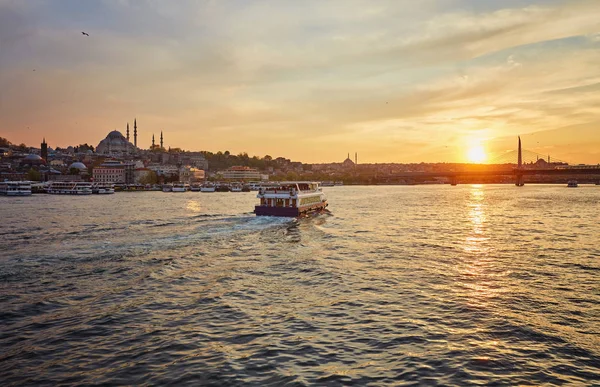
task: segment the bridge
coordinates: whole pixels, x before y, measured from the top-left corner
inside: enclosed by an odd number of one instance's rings
[[[523,186],[525,182],[524,176],[580,176],[593,177],[592,181],[600,185],[600,165],[586,165],[570,166],[566,162],[549,157],[547,162],[542,155],[522,149],[520,137],[518,137],[518,151],[511,151],[503,154],[490,162],[490,168],[479,170],[444,171],[422,172],[404,172],[394,174],[388,177],[395,179],[400,179],[419,180],[444,177],[448,179],[450,183],[454,185],[458,183],[459,178],[502,176],[511,176],[517,186]]]

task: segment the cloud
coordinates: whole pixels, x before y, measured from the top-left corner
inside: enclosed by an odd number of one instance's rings
[[[333,160],[354,144],[371,149],[372,161],[409,161],[419,153],[400,151],[404,143],[426,144],[428,157],[434,157],[436,147],[458,146],[472,135],[492,137],[542,130],[591,121],[598,112],[598,96],[585,88],[600,81],[597,76],[600,5],[597,1],[539,2],[525,7],[504,8],[467,0],[408,2],[386,1],[300,2],[134,1],[70,2],[58,3],[46,1],[24,2],[0,0],[0,40],[4,54],[0,60],[0,129],[15,140],[33,142],[50,131],[61,144],[98,141],[111,129],[122,127],[136,115],[143,125],[144,141],[150,142],[150,133],[163,129],[174,146],[276,154],[276,150],[305,161]],[[37,128],[29,134],[22,131],[27,126]],[[81,29],[90,33],[89,38],[80,35]],[[276,145],[266,140],[277,138]]]

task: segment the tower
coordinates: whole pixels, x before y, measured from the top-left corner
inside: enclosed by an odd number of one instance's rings
[[[155,138],[153,133],[152,138],[152,149],[154,149],[155,145]]]
[[[127,122],[126,132],[126,136],[128,143],[130,140],[130,136],[129,125]]]
[[[48,147],[44,137],[42,144],[41,142],[41,156],[47,163],[48,151]]]
[[[137,149],[137,125],[135,117],[134,120],[134,145]]]
[[[357,152],[355,152],[355,164],[357,164]]]
[[[163,133],[161,130],[160,143],[160,148],[163,149]]]

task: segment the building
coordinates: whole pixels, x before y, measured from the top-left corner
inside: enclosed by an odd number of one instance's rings
[[[194,167],[185,166],[179,169],[179,181],[186,183],[191,183],[203,181],[205,178],[205,171]]]
[[[43,158],[46,163],[48,160],[48,147],[44,137],[42,144],[41,142],[41,154],[42,160]]]
[[[243,166],[233,166],[222,172],[223,179],[236,180],[261,180],[261,175],[258,170],[249,167]]]
[[[125,163],[114,160],[107,160],[106,162],[93,169],[93,178],[94,182],[105,183],[135,184],[135,163]]]
[[[96,148],[96,153],[100,154],[109,155],[113,155],[117,156],[128,155],[132,154],[136,152],[137,148],[124,137],[119,131],[116,130],[109,133],[106,138],[101,141]]]

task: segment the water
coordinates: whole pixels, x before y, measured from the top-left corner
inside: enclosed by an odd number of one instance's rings
[[[600,187],[528,186],[444,186],[336,187],[327,189],[331,213],[298,220],[253,216],[254,193],[120,193],[110,196],[75,197],[36,195],[26,198],[0,198],[0,379],[2,385],[84,385],[88,384],[185,385],[469,385],[473,384],[528,385],[594,384],[600,381]]]

